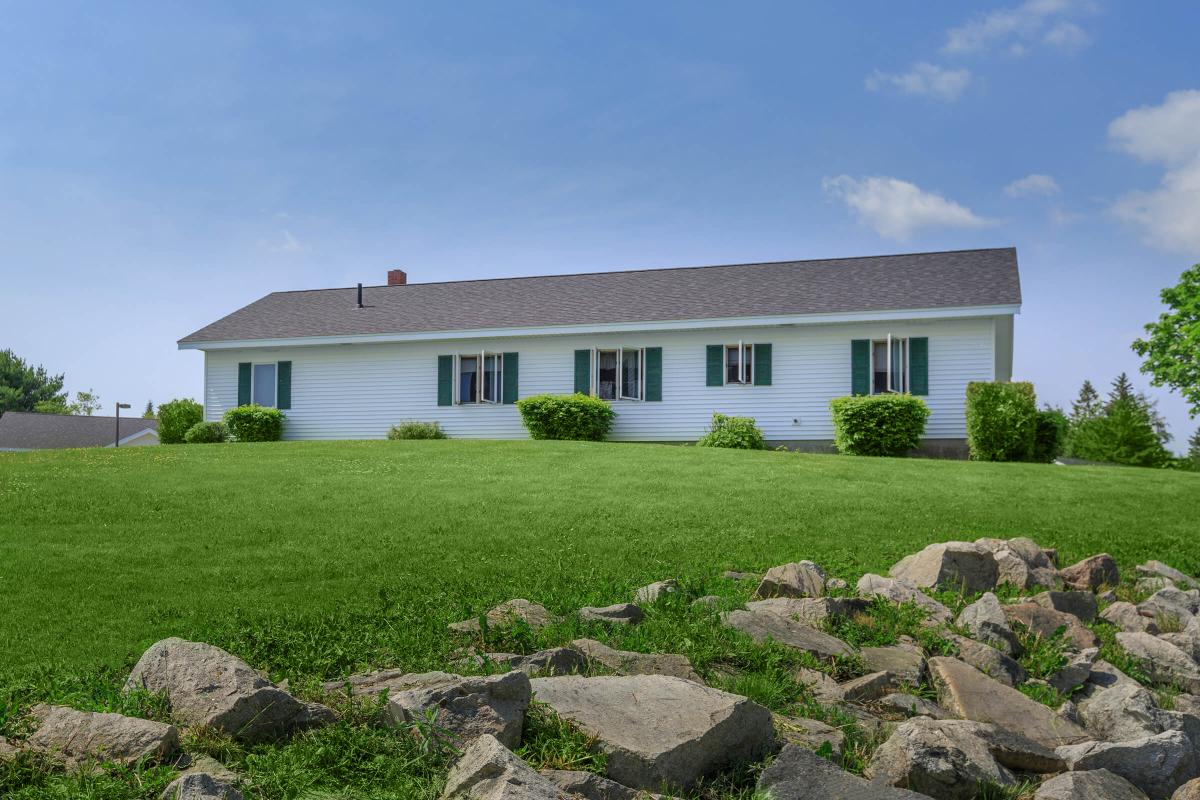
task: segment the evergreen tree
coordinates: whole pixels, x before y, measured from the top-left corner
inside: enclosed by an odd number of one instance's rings
[[[1092,418],[1098,415],[1101,409],[1099,394],[1089,380],[1085,379],[1076,400],[1072,403],[1070,419],[1073,424]]]
[[[66,395],[62,390],[64,379],[63,375],[50,376],[42,366],[32,367],[10,350],[2,350],[0,354],[0,416],[6,411],[33,411],[38,403],[51,403],[66,404]]]
[[[1129,400],[1133,399],[1135,393],[1132,385],[1126,373],[1122,372],[1112,383],[1112,387],[1108,396],[1108,404],[1110,405],[1121,400]]]
[[[143,419],[155,419],[155,412],[154,407],[152,401],[148,400],[144,412],[142,416]]]
[[[1189,440],[1189,444],[1188,457],[1192,463],[1193,469],[1200,470],[1200,427],[1193,434]]]

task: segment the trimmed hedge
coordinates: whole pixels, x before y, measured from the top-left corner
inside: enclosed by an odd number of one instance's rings
[[[220,443],[228,441],[229,435],[227,426],[221,422],[214,421],[210,422],[200,422],[190,427],[184,437],[185,442],[190,444],[209,443]]]
[[[279,409],[251,404],[228,409],[224,415],[224,421],[235,440],[241,442],[256,442],[277,441],[281,439],[284,420],[284,415]]]
[[[167,444],[184,443],[186,433],[195,425],[203,421],[203,406],[192,399],[177,399],[160,405],[158,411],[158,434],[160,443]]]
[[[1036,412],[1036,425],[1033,449],[1028,460],[1040,463],[1050,463],[1062,455],[1065,449],[1069,433],[1069,420],[1063,412],[1057,409],[1046,409]]]
[[[616,414],[606,401],[580,393],[569,395],[539,394],[519,400],[515,403],[525,426],[533,439],[546,440],[576,440],[603,441],[609,433]]]
[[[388,440],[421,440],[444,439],[448,438],[446,433],[441,428],[438,422],[405,421],[391,427],[387,435]]]
[[[841,454],[868,456],[902,456],[919,445],[930,411],[923,399],[906,394],[881,394],[833,398],[830,404],[835,434],[835,445]]]
[[[1038,428],[1036,399],[1032,382],[970,382],[966,391],[966,426],[971,459],[983,461],[1019,461],[1028,459],[1034,453]]]
[[[698,440],[697,446],[739,449],[766,449],[766,445],[762,432],[757,426],[755,418],[730,416],[713,412],[710,431]]]

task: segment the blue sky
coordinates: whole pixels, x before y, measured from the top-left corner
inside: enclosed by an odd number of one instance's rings
[[[1200,3],[1033,0],[1024,3],[462,3],[450,4],[164,3],[124,5],[5,3],[0,21],[0,345],[66,376],[69,390],[95,388],[106,405],[201,395],[201,355],[175,350],[175,340],[269,291],[383,282],[387,268],[401,267],[416,281],[1016,245],[1026,304],[1017,322],[1016,375],[1035,382],[1041,401],[1068,404],[1085,376],[1104,386],[1120,371],[1138,371],[1129,343],[1159,311],[1158,292],[1200,256]],[[1195,427],[1179,397],[1154,389],[1179,444]]]

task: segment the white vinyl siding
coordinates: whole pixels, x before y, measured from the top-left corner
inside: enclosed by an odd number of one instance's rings
[[[963,408],[967,382],[992,379],[995,364],[993,319],[984,318],[792,326],[751,327],[735,330],[702,330],[494,338],[446,342],[430,341],[207,351],[206,358],[205,415],[214,421],[237,402],[237,363],[292,360],[292,407],[286,413],[285,439],[382,439],[390,426],[407,419],[438,421],[451,437],[523,438],[527,435],[513,404],[437,405],[438,355],[518,352],[520,397],[546,392],[570,394],[574,385],[575,350],[662,347],[662,403],[619,402],[613,405],[618,413],[611,438],[629,441],[695,441],[707,428],[713,411],[754,417],[769,440],[830,440],[833,436],[828,406],[830,398],[851,394],[851,340],[922,336],[929,337],[929,395],[923,398],[932,410],[926,437],[962,439],[965,435]],[[705,385],[707,346],[732,341],[773,343],[773,384],[742,393]]]

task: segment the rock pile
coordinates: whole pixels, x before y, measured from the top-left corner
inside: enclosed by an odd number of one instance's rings
[[[560,645],[531,653],[461,651],[450,672],[372,671],[327,683],[315,699],[387,696],[380,724],[443,740],[460,753],[448,777],[442,800],[630,800],[686,791],[718,772],[766,761],[756,785],[762,797],[784,800],[847,798],[969,800],[990,788],[1032,787],[1034,800],[1200,800],[1200,582],[1162,562],[1146,561],[1124,585],[1113,557],[1102,553],[1060,570],[1054,553],[1027,538],[982,540],[935,543],[898,561],[886,575],[863,575],[854,591],[811,561],[794,561],[757,574],[730,573],[752,596],[739,608],[722,597],[690,598],[678,581],[664,580],[639,588],[629,602],[579,609],[574,616],[592,631],[621,631],[674,602],[752,640],[804,653],[794,678],[812,700],[815,719],[777,714],[745,697],[706,684],[729,674],[677,654],[622,651],[596,639],[556,637],[575,624],[528,599],[514,599],[450,627],[451,634],[488,642],[483,629],[527,628]],[[167,638],[145,651],[126,686],[163,694],[174,724],[44,705],[31,709],[31,734],[21,742],[0,742],[0,759],[30,749],[75,768],[88,762],[169,763],[180,747],[180,727],[208,727],[249,743],[276,740],[336,719],[329,706],[299,699],[233,655],[207,644]],[[518,757],[529,707],[535,701],[571,725],[605,756],[606,774],[535,769]],[[925,617],[911,638],[861,648],[841,639],[849,624],[866,625],[881,603],[908,604]],[[210,759],[190,765],[168,789],[164,798],[241,800],[238,778]],[[838,766],[851,744],[865,757],[860,776]],[[854,719],[853,733],[831,721]]]

